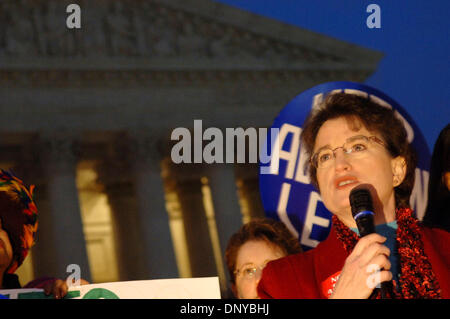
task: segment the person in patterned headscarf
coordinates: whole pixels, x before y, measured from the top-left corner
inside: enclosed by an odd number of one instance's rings
[[[18,277],[14,273],[23,262],[28,254],[30,248],[33,246],[38,225],[37,216],[37,209],[33,199],[34,184],[27,188],[22,181],[9,172],[4,170],[0,170],[0,288],[5,289],[20,288]]]
[[[56,299],[64,298],[68,291],[68,286],[65,280],[52,277],[41,277],[33,280],[22,287],[15,272],[21,265],[27,256],[30,249],[35,244],[35,237],[38,226],[38,213],[33,194],[34,188],[34,184],[27,188],[24,183],[10,172],[0,169],[0,289],[37,288],[43,288],[46,295],[52,295]],[[90,284],[86,280],[81,279],[81,285]]]

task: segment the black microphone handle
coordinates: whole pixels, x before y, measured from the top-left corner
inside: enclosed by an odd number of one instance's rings
[[[376,232],[375,229],[373,216],[373,212],[369,211],[362,211],[355,215],[355,221],[357,225],[360,236],[360,237],[364,237],[365,236]]]
[[[358,229],[361,238],[365,236],[376,232],[375,229],[373,218],[373,212],[368,211],[364,211],[355,215],[355,219]],[[389,289],[390,283],[388,282],[381,282],[381,298],[383,299],[387,299],[387,292]]]
[[[352,215],[356,223],[361,237],[371,234],[376,232],[375,227],[374,221],[373,204],[372,197],[368,188],[364,187],[358,187],[351,190],[349,197],[350,205],[351,205]],[[381,296],[384,300],[387,298],[387,292],[392,282],[381,282]]]

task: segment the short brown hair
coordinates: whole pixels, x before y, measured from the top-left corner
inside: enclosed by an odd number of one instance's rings
[[[283,222],[275,220],[271,218],[257,218],[243,225],[229,240],[225,253],[226,262],[232,283],[235,283],[235,274],[234,274],[238,252],[241,246],[247,242],[253,240],[263,240],[278,247],[287,255],[302,252],[302,249],[298,240],[287,228]]]
[[[408,143],[406,130],[402,122],[395,114],[393,109],[383,106],[367,98],[352,94],[340,93],[335,93],[328,95],[318,109],[311,111],[304,123],[301,137],[303,146],[310,158],[315,145],[315,141],[319,130],[324,123],[328,120],[342,117],[346,118],[350,126],[356,130],[358,127],[358,120],[371,132],[376,132],[380,134],[386,144],[386,148],[392,157],[402,156],[405,160],[407,168],[406,174],[403,182],[394,189],[395,193],[396,207],[409,207],[409,199],[414,185],[416,162],[416,156],[412,146]],[[313,185],[318,188],[316,169],[313,165],[309,165],[309,170],[310,178]]]

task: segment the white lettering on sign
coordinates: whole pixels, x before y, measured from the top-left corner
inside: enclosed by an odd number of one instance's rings
[[[428,192],[429,172],[424,170],[422,172],[419,168],[415,168],[415,181],[413,189],[411,194],[410,201],[411,206],[414,210],[418,219],[422,220],[426,209],[428,198]]]
[[[395,115],[401,120],[406,130],[407,134],[407,139],[409,143],[413,143],[412,142],[414,139],[414,131],[410,124],[409,123],[398,111],[395,111]]]
[[[374,102],[384,107],[386,107],[392,109],[392,106],[388,103],[382,99],[376,96],[372,95],[370,95],[370,99]]]
[[[327,228],[330,224],[330,220],[316,215],[315,214],[317,206],[317,202],[322,200],[320,196],[317,192],[313,191],[310,194],[310,196],[307,209],[306,216],[303,228],[301,240],[301,244],[311,247],[316,247],[319,243],[319,241],[310,238],[311,233],[312,231],[313,225],[318,225]]]
[[[364,98],[366,98],[368,97],[368,93],[367,92],[355,89],[344,89],[344,93],[349,94],[360,96]]]
[[[300,136],[302,129],[299,127],[285,123],[281,128],[277,138],[274,144],[273,150],[278,150],[278,157],[272,157],[270,168],[271,173],[278,175],[279,173],[279,164],[280,160],[284,160],[288,162],[285,174],[285,178],[292,179],[294,175],[294,171],[296,166],[297,159],[300,142]],[[288,151],[283,150],[282,148],[286,139],[290,135],[292,135],[291,143],[290,147]]]
[[[295,177],[295,181],[305,184],[310,184],[310,179],[309,174],[307,170],[307,165],[309,158],[305,150],[305,148],[301,147],[300,146],[300,151],[298,156],[298,160],[297,162],[298,164]]]
[[[382,106],[392,109],[391,105],[379,97],[360,90],[354,89],[344,89],[344,93],[357,95],[363,97],[367,97],[374,102]],[[410,144],[414,139],[414,131],[408,121],[395,109],[395,115],[401,120],[405,127],[407,134],[407,139]],[[314,96],[312,104],[312,109],[317,110],[320,106],[323,101],[323,92]],[[333,94],[343,92],[340,88],[329,92],[329,94]]]
[[[281,189],[278,205],[277,210],[278,215],[281,221],[283,222],[293,235],[298,239],[299,235],[297,231],[290,221],[287,215],[287,205],[288,203],[291,186],[289,183],[283,183]]]
[[[317,110],[323,101],[323,93],[319,93],[321,94],[316,94],[313,98],[312,110],[314,111]]]
[[[407,139],[410,144],[414,139],[414,131],[408,121],[396,110],[395,111],[395,116],[399,118],[402,122],[406,130],[407,134]],[[370,95],[370,99],[374,102],[384,107],[386,107],[392,109],[392,105],[388,103],[382,99],[376,96],[372,95]]]
[[[326,280],[322,282],[321,287],[322,285],[322,291],[327,298],[331,298],[330,297],[332,294],[339,279],[341,271],[340,271],[336,273],[327,278]]]

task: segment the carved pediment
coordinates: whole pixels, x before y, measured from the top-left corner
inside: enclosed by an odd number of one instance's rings
[[[58,0],[1,0],[0,5],[0,60],[3,60],[2,66],[14,66],[15,61],[34,61],[68,59],[82,63],[92,60],[100,60],[104,61],[125,58],[129,61],[145,61],[152,68],[168,66],[180,67],[179,63],[171,64],[170,61],[179,61],[183,57],[183,63],[193,63],[197,68],[203,64],[211,68],[208,62],[222,60],[235,68],[240,66],[291,67],[323,63],[346,64],[358,50],[363,57],[367,50],[350,45],[351,55],[342,54],[337,41],[326,37],[312,34],[284,24],[208,0],[150,0],[146,1],[132,0],[86,0],[77,2],[81,8],[81,29],[67,29],[66,24],[66,6],[74,1]],[[379,60],[380,55],[370,51],[370,55],[366,56],[365,61]],[[330,42],[334,50],[329,50]]]

